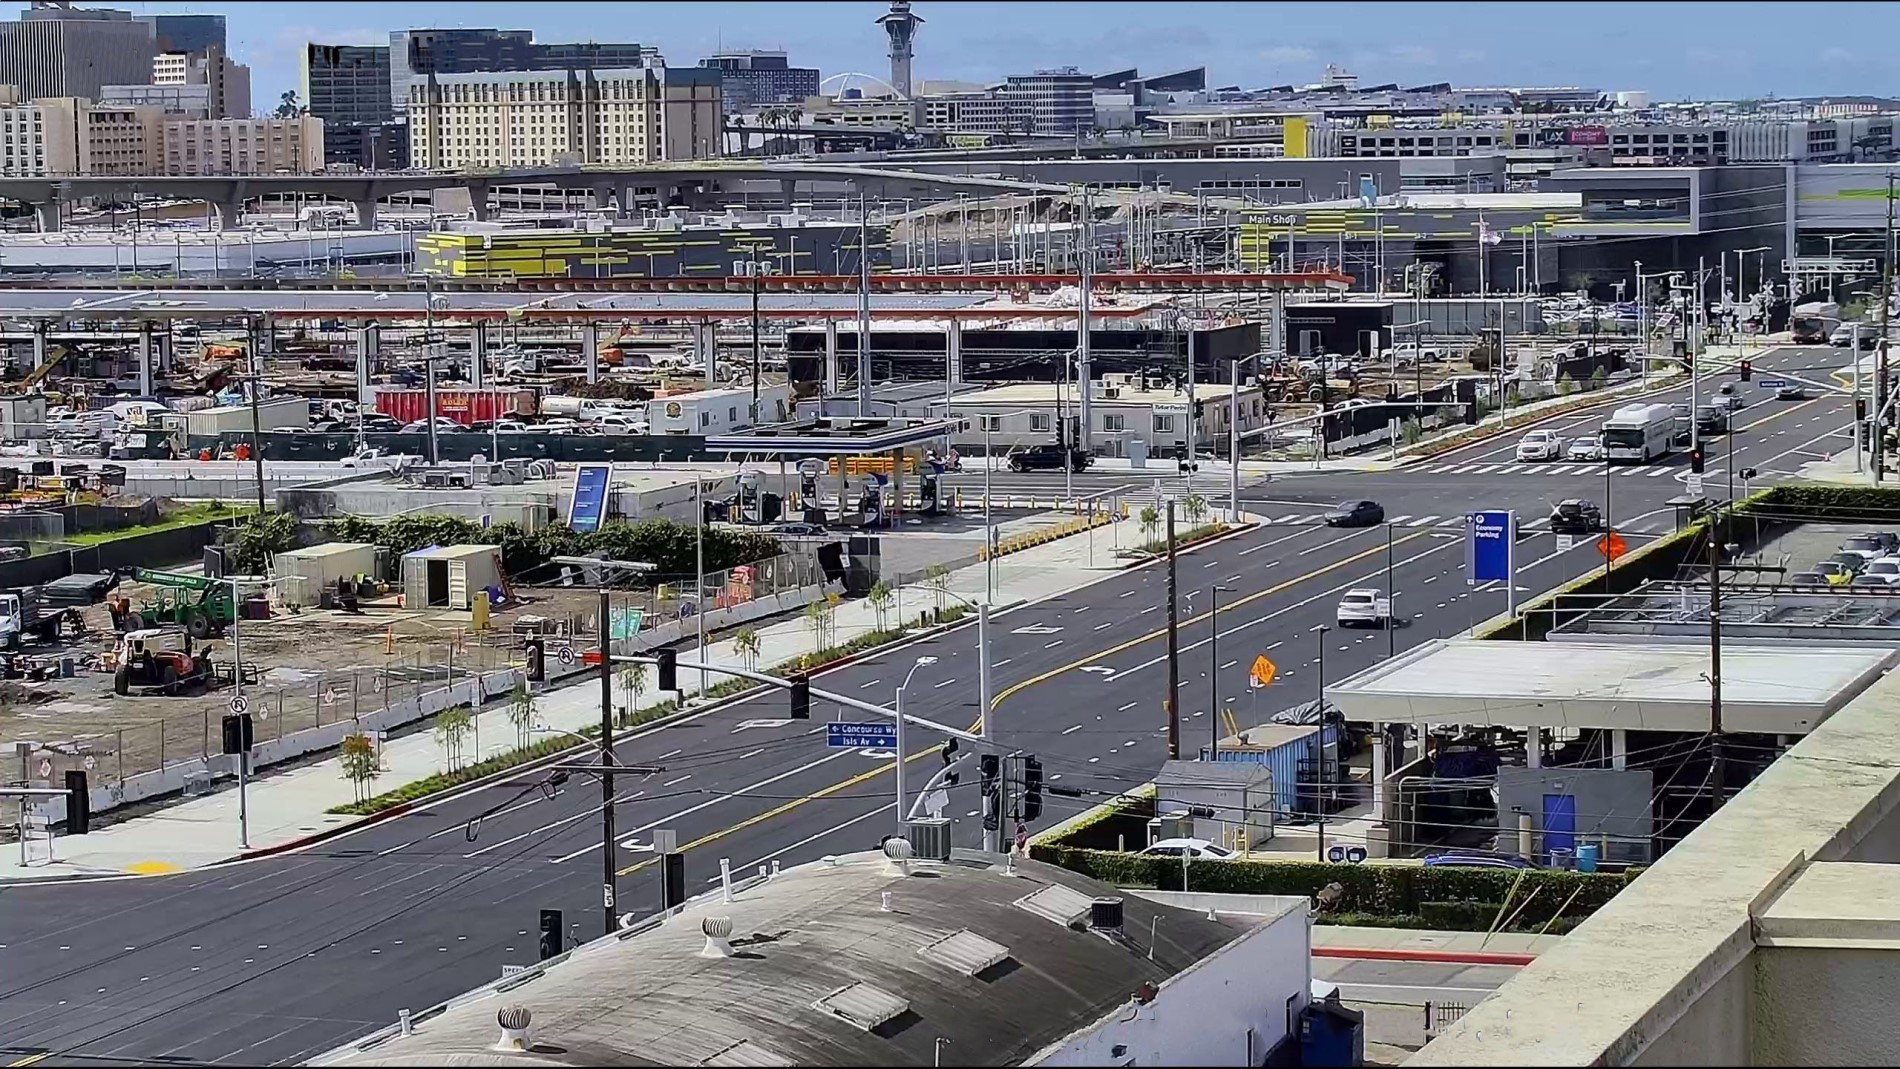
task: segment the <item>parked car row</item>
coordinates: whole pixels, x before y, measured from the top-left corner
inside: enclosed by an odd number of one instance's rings
[[[1796,585],[1821,586],[1900,587],[1900,534],[1889,532],[1871,532],[1850,537],[1842,542],[1837,552],[1818,562],[1810,570],[1788,574],[1788,581]]]

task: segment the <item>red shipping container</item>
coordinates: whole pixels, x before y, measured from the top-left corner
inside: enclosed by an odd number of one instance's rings
[[[462,425],[483,421],[530,416],[536,411],[536,392],[531,388],[481,390],[437,389],[436,394],[436,414]],[[376,397],[376,410],[406,423],[425,419],[427,412],[427,390],[422,388],[379,388]]]

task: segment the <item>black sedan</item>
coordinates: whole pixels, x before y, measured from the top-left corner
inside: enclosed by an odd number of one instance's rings
[[[1596,503],[1581,499],[1567,499],[1559,503],[1553,510],[1550,517],[1550,530],[1557,533],[1588,533],[1602,529],[1604,525],[1601,509]]]
[[[1377,502],[1366,500],[1349,500],[1343,502],[1323,515],[1325,526],[1342,527],[1372,526],[1382,523],[1385,518],[1384,510]]]

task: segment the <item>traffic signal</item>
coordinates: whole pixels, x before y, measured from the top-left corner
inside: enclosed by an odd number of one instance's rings
[[[1864,423],[1867,418],[1867,404],[1865,398],[1855,398],[1855,421]]]
[[[539,960],[546,961],[562,953],[563,933],[563,915],[560,910],[542,909],[540,913],[539,948]]]
[[[1699,444],[1690,450],[1691,473],[1699,475],[1704,472],[1705,458],[1704,448]]]
[[[956,738],[952,737],[943,744],[940,752],[945,767],[951,764],[958,749],[958,742]]]
[[[810,719],[810,686],[809,679],[805,674],[792,677],[790,692],[790,717],[794,719]]]
[[[1752,381],[1752,366],[1751,361],[1745,359],[1740,362],[1739,368],[1741,381],[1746,383]]]
[[[227,714],[222,721],[222,753],[229,755],[248,753],[253,747],[253,724],[249,714]]]
[[[994,831],[1000,828],[999,814],[996,806],[997,788],[1000,770],[1000,758],[992,752],[979,755],[979,789],[982,802],[982,825],[985,830]]]
[[[677,672],[677,651],[664,647],[655,651],[657,662],[657,688],[662,691],[678,691]]]
[[[1024,756],[1023,761],[1023,779],[1024,791],[1021,808],[1022,820],[1027,821],[1035,820],[1040,814],[1042,809],[1043,770],[1039,759],[1034,756]]]
[[[526,665],[525,674],[527,680],[533,682],[542,682],[546,681],[545,660],[545,644],[543,639],[537,636],[526,639],[525,644]]]
[[[67,793],[66,826],[65,835],[79,835],[88,833],[90,812],[86,773],[82,770],[69,769],[64,773]]]

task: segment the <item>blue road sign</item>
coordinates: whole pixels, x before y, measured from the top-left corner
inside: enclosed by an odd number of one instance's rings
[[[1759,387],[1763,389],[1777,389],[1781,388],[1787,384],[1787,380],[1775,378],[1762,378],[1758,380]]]
[[[834,748],[894,748],[898,743],[895,722],[832,722],[826,724],[828,746]]]
[[[1513,514],[1506,509],[1471,513],[1467,519],[1468,538],[1467,549],[1468,581],[1472,583],[1510,580],[1512,576],[1513,540],[1512,536]]]
[[[569,514],[569,525],[574,531],[583,533],[598,530],[606,516],[611,467],[607,465],[581,465],[576,474]]]

